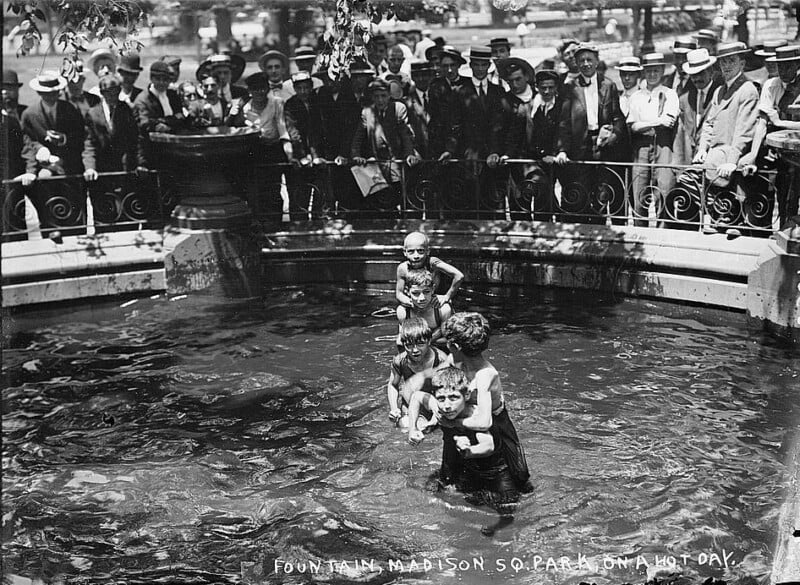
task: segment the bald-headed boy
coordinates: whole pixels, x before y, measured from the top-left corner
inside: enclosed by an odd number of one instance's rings
[[[401,305],[409,308],[413,307],[413,303],[406,291],[406,280],[409,270],[426,269],[433,273],[434,280],[433,285],[435,291],[437,287],[442,273],[452,278],[449,290],[439,298],[444,305],[450,303],[464,278],[464,274],[453,266],[436,257],[430,256],[429,241],[425,234],[417,230],[408,234],[404,240],[403,251],[406,260],[397,266],[396,298]]]

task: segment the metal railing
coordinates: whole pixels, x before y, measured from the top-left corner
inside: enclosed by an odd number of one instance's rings
[[[286,176],[283,184],[261,182],[256,169],[245,169],[248,199],[263,196],[264,191],[282,189],[289,200],[289,216],[293,221],[337,217],[357,218],[488,219],[551,221],[721,231],[734,228],[749,235],[768,236],[777,227],[773,225],[775,172],[769,171],[747,178],[736,172],[728,186],[714,185],[714,179],[695,166],[586,161],[576,161],[560,167],[550,160],[511,159],[492,169],[483,162],[453,159],[443,162],[425,159],[412,168],[400,160],[368,161],[374,183],[360,189],[353,178],[351,161],[318,161],[318,165],[300,166],[289,163],[271,164],[273,181],[278,170]],[[3,181],[2,200],[3,241],[26,239],[24,195],[35,205],[43,233],[58,229],[62,234],[85,233],[87,226],[87,200],[91,203],[97,231],[164,227],[177,200],[168,174],[153,172],[145,173],[101,173],[97,181],[86,182],[80,174],[39,180],[24,188],[18,180]],[[634,192],[634,173],[648,170],[650,178]],[[666,190],[656,177],[658,169],[667,169],[672,176]]]

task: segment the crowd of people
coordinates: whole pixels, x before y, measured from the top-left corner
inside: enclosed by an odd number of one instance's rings
[[[780,225],[798,213],[799,176],[795,168],[765,145],[766,134],[776,129],[800,129],[789,108],[800,101],[800,46],[776,41],[753,49],[740,42],[720,44],[712,30],[700,30],[695,36],[676,39],[669,56],[646,47],[640,56],[623,58],[617,65],[621,87],[608,78],[596,46],[565,38],[555,58],[535,65],[513,54],[507,38],[493,38],[486,46],[472,46],[466,55],[441,39],[422,38],[418,30],[392,36],[374,35],[344,77],[331,75],[313,47],[297,47],[291,60],[277,49],[265,52],[258,61],[259,71],[242,78],[246,63],[239,55],[214,54],[201,63],[191,80],[181,78],[180,58],[165,56],[149,64],[149,85],[136,86],[143,69],[139,56],[97,49],[86,62],[101,81],[86,91],[83,62],[65,62],[60,72],[44,72],[29,83],[41,99],[27,108],[16,103],[19,85],[15,71],[4,67],[3,92],[4,166],[4,178],[19,178],[25,186],[52,174],[81,174],[90,182],[103,172],[158,168],[149,138],[150,132],[180,132],[221,125],[258,128],[260,145],[250,156],[248,202],[259,221],[281,222],[285,184],[292,221],[323,216],[332,208],[391,214],[401,205],[402,192],[413,195],[426,185],[439,195],[424,202],[428,209],[449,217],[473,217],[477,208],[486,216],[602,223],[612,214],[615,222],[682,227],[675,219],[699,221],[721,192],[732,193],[743,205],[742,222],[767,229],[774,227],[772,209],[776,201]],[[753,80],[747,75],[755,63],[766,73]],[[751,204],[757,196],[771,207]]]

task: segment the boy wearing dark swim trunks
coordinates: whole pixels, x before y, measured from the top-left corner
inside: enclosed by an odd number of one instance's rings
[[[407,412],[411,394],[410,390],[404,386],[405,381],[421,371],[438,368],[447,360],[447,355],[437,348],[431,346],[432,333],[429,326],[422,318],[412,317],[402,323],[400,327],[400,341],[405,351],[394,356],[387,386],[387,397],[390,409],[389,416],[390,420],[394,421],[402,428],[407,428],[408,424]],[[434,391],[429,379],[420,390],[429,394]]]
[[[443,435],[443,450],[439,481],[440,486],[453,485],[459,490],[468,494],[467,501],[475,505],[486,505],[495,509],[501,516],[496,526],[483,528],[482,532],[487,535],[493,534],[496,529],[513,521],[512,515],[519,499],[519,493],[506,461],[502,435],[494,425],[483,431],[467,430],[462,423],[472,409],[468,404],[470,382],[466,373],[458,368],[450,366],[437,370],[432,379],[434,391],[433,397],[422,396],[420,402],[436,403]]]
[[[506,409],[499,373],[483,354],[488,346],[491,330],[489,323],[481,314],[460,312],[449,318],[442,326],[442,333],[450,353],[449,364],[463,370],[470,381],[471,396],[468,403],[475,406],[473,413],[459,422],[465,429],[479,432],[494,427],[503,439],[502,449],[507,464],[517,487],[521,492],[529,492],[533,489],[530,483],[530,476],[524,452],[513,424]],[[410,422],[409,429],[409,442],[416,444],[423,440],[425,436]],[[412,400],[409,406],[409,420],[415,422],[420,404],[419,400]],[[425,372],[414,380],[410,380],[408,385],[413,388],[421,384],[425,377],[433,376],[433,372]],[[433,405],[433,416],[437,415],[435,403]]]

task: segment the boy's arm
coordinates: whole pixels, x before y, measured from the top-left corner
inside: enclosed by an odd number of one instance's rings
[[[439,270],[451,277],[451,284],[447,292],[443,295],[448,303],[451,301],[464,279],[464,274],[458,269],[446,262],[436,257],[431,257],[430,263],[431,267]]]
[[[407,271],[405,268],[405,262],[404,262],[397,266],[396,279],[396,298],[399,303],[404,306],[411,307],[412,303],[411,299],[405,293],[405,280]]]
[[[438,409],[438,403],[435,408],[432,404],[436,402],[431,395],[425,392],[418,391],[413,393],[410,400],[408,410],[408,442],[414,445],[421,443],[424,439],[424,433],[417,429],[417,421],[419,417],[420,406],[423,406],[435,412],[434,408]]]
[[[396,422],[401,417],[401,411],[399,405],[399,397],[400,393],[399,388],[401,379],[393,364],[387,385],[387,398],[389,405],[389,419]]]
[[[477,431],[485,431],[490,428],[492,421],[492,399],[490,390],[498,374],[495,370],[485,370],[478,371],[475,377],[475,389],[477,401],[477,405],[472,415],[462,420],[462,425],[466,428]]]
[[[488,456],[494,452],[495,448],[493,437],[490,433],[480,432],[475,435],[478,444],[470,444],[469,438],[465,436],[458,436],[454,437],[457,448],[465,458],[476,458]]]

